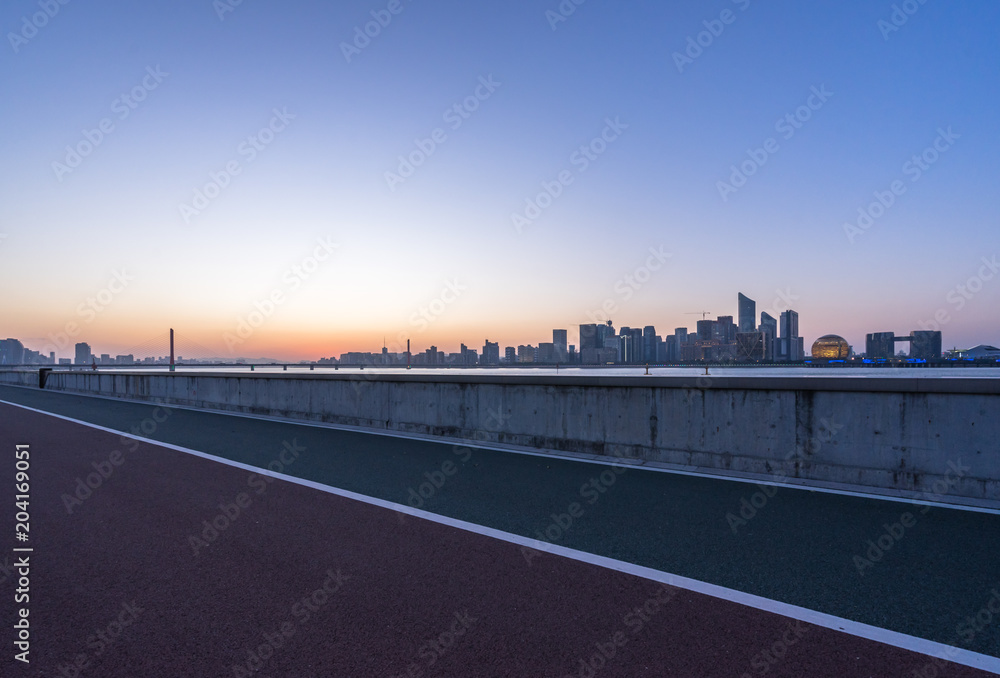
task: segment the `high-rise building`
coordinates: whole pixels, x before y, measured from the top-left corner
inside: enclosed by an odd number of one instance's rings
[[[599,326],[596,324],[582,324],[579,326],[580,336],[580,359],[582,364],[597,364],[599,360],[598,352],[603,344],[603,339],[601,344],[598,343],[598,330]]]
[[[765,358],[765,352],[767,337],[766,333],[755,331],[753,332],[738,332],[736,336],[737,355],[737,359],[743,361],[762,362]]]
[[[500,364],[499,351],[499,342],[491,342],[487,339],[485,342],[480,360],[480,365],[487,366],[495,366]]]
[[[675,328],[674,335],[668,337],[667,348],[667,362],[680,362],[682,359],[682,346],[686,344],[688,339],[688,328]]]
[[[608,320],[605,324],[597,326],[597,341],[596,345],[598,349],[604,346],[605,340],[608,336],[615,337],[615,331],[611,320]]]
[[[756,331],[755,323],[756,311],[756,306],[755,301],[741,293],[738,293],[738,331],[742,333],[748,333]]]
[[[643,347],[644,343],[643,334],[643,330],[639,328],[629,328],[628,334],[630,337],[630,350],[627,362],[631,364],[641,364],[643,360],[644,351]]]
[[[697,321],[697,337],[699,341],[711,341],[715,332],[716,321],[704,319]]]
[[[567,330],[563,329],[553,329],[553,343],[555,347],[555,351],[556,357],[555,361],[559,363],[566,363],[568,359],[567,340]]]
[[[777,320],[765,312],[761,312],[760,319],[759,331],[765,335],[764,342],[764,355],[763,360],[770,362],[776,360],[776,348],[778,341],[778,333]]]
[[[0,365],[18,365],[24,363],[24,346],[19,340],[11,338],[0,341]]]
[[[536,353],[536,362],[546,364],[552,364],[556,363],[556,355],[555,344],[551,342],[539,342]]]
[[[895,337],[894,332],[877,332],[866,334],[866,358],[870,360],[884,359],[888,360],[893,358],[895,354]]]
[[[922,360],[936,360],[942,358],[942,333],[938,331],[917,330],[910,332],[910,350],[909,357]]]
[[[464,343],[460,345],[459,364],[469,366],[476,366],[479,362],[479,358],[475,349],[469,349]]]
[[[84,342],[80,342],[75,345],[75,364],[81,365],[92,364],[93,359],[90,345]]]
[[[512,364],[516,363],[516,348],[508,346],[509,347],[505,347],[505,356],[504,361],[508,364]]]
[[[780,334],[779,343],[779,359],[784,361],[795,362],[803,360],[803,340],[798,334],[798,313],[792,310],[788,310],[781,313],[779,329]]]
[[[734,324],[732,316],[719,316],[716,321],[715,334],[715,338],[721,343],[727,344],[736,342],[735,336],[737,332],[737,326]]]
[[[642,362],[647,363],[653,363],[657,362],[656,357],[656,348],[658,336],[656,333],[655,327],[650,325],[643,328],[642,333]]]

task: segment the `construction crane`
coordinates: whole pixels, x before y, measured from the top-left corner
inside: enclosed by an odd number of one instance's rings
[[[700,312],[686,312],[683,314],[695,314],[695,315],[699,314],[703,316],[702,320],[705,320],[708,314],[712,313],[708,311],[702,311]]]

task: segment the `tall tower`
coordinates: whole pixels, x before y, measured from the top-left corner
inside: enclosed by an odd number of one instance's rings
[[[755,323],[756,311],[756,306],[755,301],[741,293],[738,293],[738,331],[741,333],[748,333],[756,331]]]
[[[564,363],[568,360],[567,330],[563,329],[553,329],[553,341],[556,357],[556,361],[560,363]]]
[[[798,313],[792,310],[788,310],[781,313],[779,329],[780,333],[780,356],[783,360],[795,362],[799,361],[803,359],[803,343],[798,334]]]

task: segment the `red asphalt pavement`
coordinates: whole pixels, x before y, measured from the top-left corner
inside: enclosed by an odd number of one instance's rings
[[[280,480],[265,482],[251,472],[155,445],[141,444],[69,515],[62,497],[121,445],[118,435],[0,404],[1,496],[0,564],[14,564],[13,547],[30,545],[30,665],[14,660],[15,574],[0,569],[1,676],[279,676],[283,677],[514,676],[849,676],[986,676],[990,674],[568,558],[544,554],[530,560],[521,546]],[[27,545],[14,540],[13,474],[15,444],[31,445],[31,533]],[[203,521],[218,523],[214,537]],[[244,493],[238,517],[232,505]],[[235,518],[220,519],[224,509]]]

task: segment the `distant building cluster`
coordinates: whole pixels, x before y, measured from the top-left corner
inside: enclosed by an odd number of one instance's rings
[[[873,360],[887,360],[895,358],[897,354],[895,347],[897,343],[905,343],[909,344],[908,358],[920,360],[936,360],[942,358],[942,335],[940,331],[914,330],[907,336],[897,336],[892,332],[881,332],[866,334],[866,358]]]
[[[168,365],[170,361],[169,356],[136,358],[133,354],[120,354],[113,357],[109,354],[105,353],[99,355],[92,352],[91,346],[85,342],[77,343],[74,348],[74,358],[56,358],[54,351],[47,356],[24,347],[23,343],[16,339],[9,338],[0,341],[0,365],[84,365],[91,366],[128,365]],[[178,356],[175,362],[189,364],[210,363],[215,361],[188,360]]]
[[[423,366],[486,367],[523,364],[558,365],[653,365],[711,363],[894,362],[904,359],[913,362],[945,360],[960,361],[1000,361],[1000,349],[985,344],[964,350],[953,349],[943,356],[941,331],[915,330],[899,337],[893,332],[875,332],[866,335],[865,353],[858,357],[846,340],[835,334],[823,335],[813,343],[810,354],[805,354],[803,338],[799,334],[798,313],[791,309],[781,312],[779,319],[761,311],[758,321],[755,301],[740,292],[737,298],[737,318],[727,315],[709,319],[704,311],[694,331],[682,326],[662,337],[654,326],[614,328],[612,321],[579,325],[579,347],[569,344],[567,329],[553,329],[551,342],[503,347],[486,339],[480,351],[461,343],[459,352],[446,353],[433,346],[411,354],[407,341],[407,351],[390,353],[384,345],[381,352],[349,352],[300,364],[370,366]],[[168,365],[169,356],[136,358],[133,354],[115,355],[94,353],[87,342],[76,343],[74,359],[60,358],[57,364],[97,366],[126,365]],[[17,339],[0,340],[0,365],[54,365],[57,361],[54,351],[46,355],[27,348]],[[177,355],[177,364],[245,363],[245,359],[186,359]],[[897,352],[897,344],[908,344],[909,353]]]
[[[47,356],[37,351],[25,348],[24,344],[21,341],[11,338],[0,340],[0,365],[37,365],[56,364],[55,352],[52,352]]]
[[[763,311],[757,324],[755,301],[741,293],[738,297],[738,318],[735,323],[732,316],[719,316],[714,320],[704,317],[696,323],[695,333],[684,327],[676,328],[672,334],[660,337],[652,325],[639,328],[623,327],[616,332],[611,321],[601,324],[580,325],[580,364],[647,364],[718,362],[800,362],[805,358],[803,341],[798,328],[798,313],[792,309],[782,312],[778,320]]]

